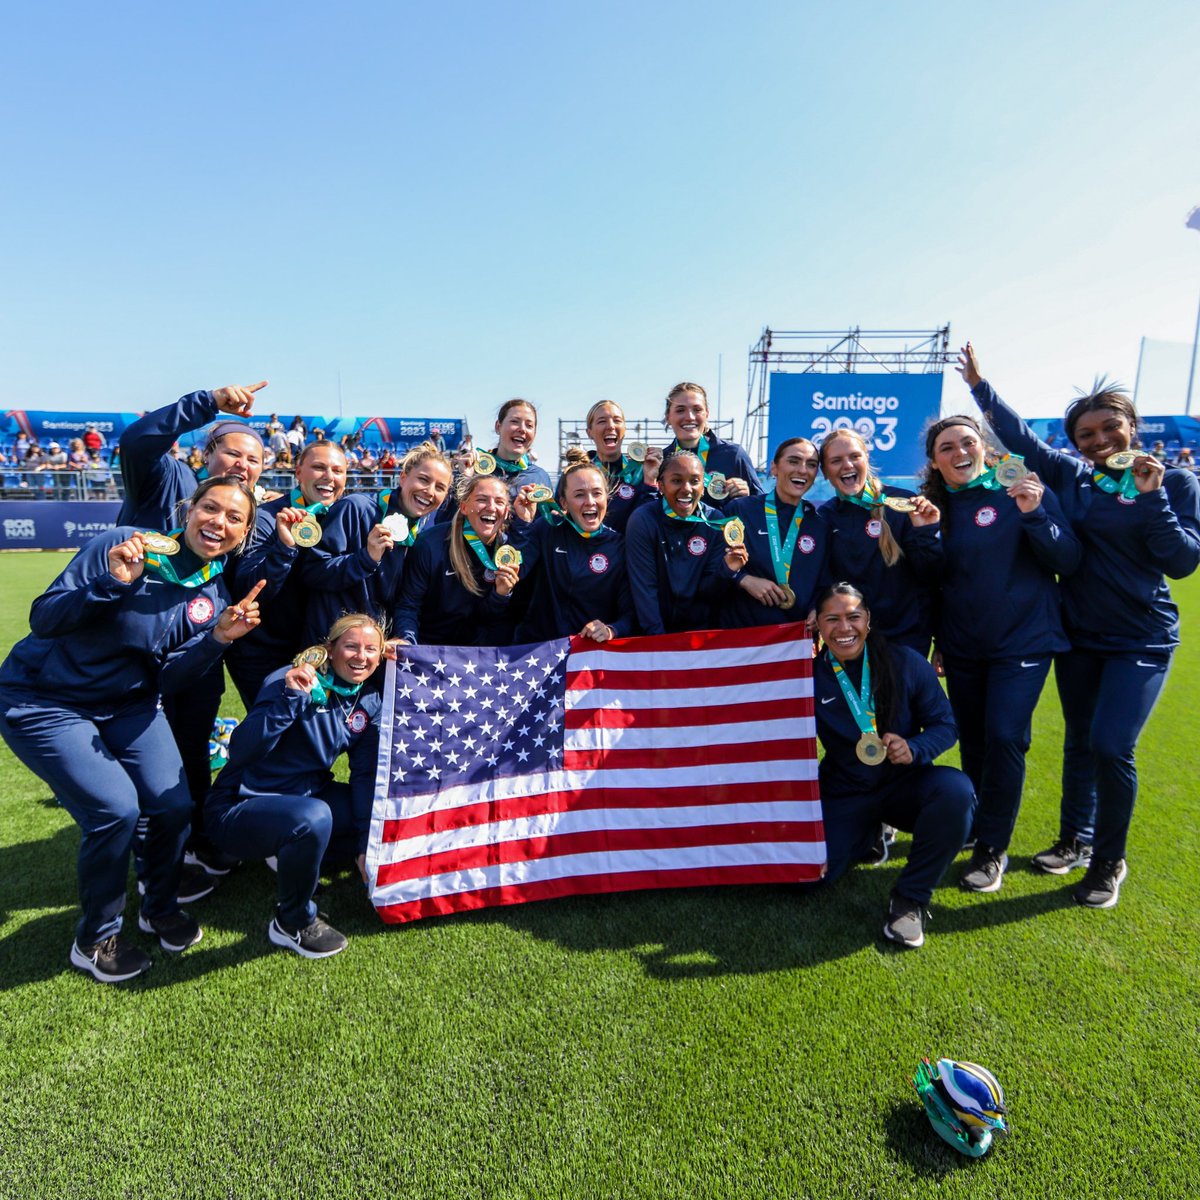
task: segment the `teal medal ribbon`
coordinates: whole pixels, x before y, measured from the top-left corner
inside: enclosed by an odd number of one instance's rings
[[[776,581],[779,585],[785,585],[789,582],[792,559],[804,516],[802,502],[796,506],[796,514],[792,522],[787,539],[781,544],[779,523],[777,510],[774,505],[775,498],[773,494],[765,500],[766,524],[770,549]]]
[[[1134,475],[1132,469],[1126,469],[1117,481],[1100,471],[1094,472],[1093,479],[1097,487],[1109,494],[1117,494],[1122,497],[1128,499],[1136,498],[1138,494]]]
[[[964,485],[956,486],[945,484],[947,491],[955,493],[979,487],[989,490],[1007,490],[1004,485],[995,478],[996,467],[1001,463],[1012,460],[1023,463],[1021,456],[1005,455],[994,465],[985,469],[978,477]]]
[[[464,527],[463,535],[468,545],[479,560],[486,568],[496,572],[497,568],[487,548],[477,534]]]
[[[379,505],[379,516],[380,522],[387,516],[392,496],[395,489],[388,489],[381,492],[377,497]],[[415,542],[418,522],[412,520],[402,513],[408,523],[408,533],[406,537],[395,544],[407,547],[411,547]]]
[[[704,485],[706,489],[711,481],[711,473],[707,469],[707,459],[710,448],[710,444],[706,436],[702,434],[697,445],[694,449],[688,449],[679,445],[678,440],[674,440],[668,454],[663,457],[668,458],[677,453],[691,453],[696,455],[700,458],[704,472]]]
[[[328,702],[330,692],[345,697],[356,697],[361,690],[363,684],[353,685],[346,685],[335,682],[336,677],[332,673],[328,675],[317,672],[315,681],[310,693],[311,699],[318,704],[324,704]]]
[[[836,678],[858,727],[863,734],[876,734],[876,729],[868,654],[865,644],[863,650],[862,678],[860,689],[856,692],[842,665],[827,651],[828,657]]]
[[[553,500],[540,502],[537,506],[543,517],[552,525],[569,524],[583,539],[589,539],[605,531],[607,527],[603,524],[594,531],[585,530],[563,509]]]
[[[500,457],[497,449],[491,452],[499,468],[506,474],[512,475],[517,474],[529,467],[529,458],[525,454],[515,461],[504,459]]]
[[[147,551],[145,555],[145,568],[153,574],[166,582],[190,589],[195,589],[222,574],[224,569],[224,560],[220,559],[202,562],[199,568],[183,576],[179,574],[171,556],[163,556]],[[182,544],[180,554],[188,556],[188,560],[198,562],[202,561]],[[168,536],[178,541],[182,528],[169,531]]]
[[[608,478],[615,481],[633,485],[640,483],[643,479],[643,464],[630,459],[622,453],[619,464],[611,464],[598,457],[594,460]]]
[[[298,488],[293,488],[290,493],[289,500],[289,506],[299,508],[313,515],[322,515],[328,512],[330,506],[322,502],[317,502],[313,504],[305,504],[302,491]]]
[[[886,495],[881,488],[877,494],[872,494],[869,484],[859,494],[852,496],[841,495],[840,499],[868,510],[883,505]]]
[[[695,514],[687,516],[682,516],[675,512],[664,497],[661,501],[663,511],[669,518],[680,522],[704,524],[710,528],[719,529],[736,517],[710,519],[701,515],[699,505]]]

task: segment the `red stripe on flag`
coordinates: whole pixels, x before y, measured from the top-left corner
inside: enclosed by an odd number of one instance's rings
[[[568,729],[677,728],[684,723],[689,726],[730,724],[735,721],[740,724],[761,720],[800,719],[813,717],[813,702],[811,696],[790,699],[732,703],[699,707],[642,709],[588,708],[586,703],[571,707],[565,714],[564,725]]]
[[[801,621],[782,625],[756,626],[734,630],[707,630],[639,637],[615,639],[602,644],[604,654],[694,651],[703,651],[714,646],[722,650],[734,648],[752,648],[806,640],[809,636]],[[570,639],[570,650],[573,654],[597,651],[599,647],[593,640],[575,636]]]
[[[653,770],[684,767],[709,768],[718,765],[756,762],[783,758],[796,759],[815,759],[815,740],[810,738],[788,738],[766,743],[752,740],[741,743],[634,749],[612,748],[564,751],[563,769],[568,771],[609,770]],[[697,776],[697,788],[704,788],[703,777]],[[745,737],[753,739],[753,728],[748,728]]]
[[[390,819],[384,822],[380,841],[385,844],[444,831],[553,813],[601,809],[641,809],[716,806],[733,803],[764,805],[764,816],[769,814],[769,805],[782,802],[813,802],[820,798],[815,780],[755,782],[704,786],[702,797],[695,786],[683,788],[620,788],[616,786],[596,786],[584,791],[556,791],[530,796],[524,795],[448,808],[430,810],[410,817]]]
[[[528,884],[496,887],[381,906],[376,910],[387,923],[402,923],[432,916],[453,914],[490,906],[516,904],[575,895],[667,888],[767,884],[790,884],[816,881],[824,874],[824,864],[797,863],[793,864],[767,864],[717,868],[688,868],[675,871],[648,871],[548,880]]]
[[[758,683],[799,680],[811,673],[800,660],[785,660],[780,662],[745,664],[734,663],[725,666],[678,668],[666,675],[657,671],[604,668],[569,670],[566,676],[567,691],[599,689],[607,691],[669,689],[712,687],[748,688]]]
[[[821,822],[784,822],[757,821],[748,823],[696,826],[619,829],[606,829],[494,842],[461,847],[384,864],[378,867],[377,886],[381,887],[404,880],[500,865],[581,854],[615,853],[624,851],[684,849],[690,847],[788,842],[820,842],[823,835]]]

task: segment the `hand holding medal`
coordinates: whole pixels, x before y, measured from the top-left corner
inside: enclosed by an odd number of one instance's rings
[[[170,542],[174,549],[173,551],[158,550],[157,553],[178,553],[179,548],[178,543],[162,534],[135,534],[111,548],[108,553],[108,567],[110,575],[122,584],[131,584],[141,576],[144,570],[144,558],[148,546],[147,539],[158,539],[161,543]]]
[[[310,694],[317,681],[317,667],[308,662],[298,662],[285,675],[285,687]]]
[[[1154,491],[1161,487],[1165,474],[1165,465],[1151,454],[1129,449],[1109,456],[1104,465],[1110,469],[1130,471],[1138,493],[1145,494]]]
[[[376,563],[381,562],[385,554],[394,547],[394,531],[385,521],[374,526],[369,533],[366,545],[370,556]]]
[[[747,565],[749,555],[745,544],[745,525],[739,518],[734,518],[725,522],[722,528],[722,532],[728,548],[723,560],[731,572],[737,572]]]
[[[550,491],[544,485],[526,484],[521,487],[513,501],[513,510],[518,518],[527,525],[537,517],[537,505],[541,500],[540,491]]]
[[[522,556],[517,548],[508,544],[502,544],[495,551],[493,557],[496,569],[495,588],[498,595],[505,596],[510,595],[519,581],[519,572]]]
[[[1019,480],[1007,488],[1007,492],[1022,513],[1032,513],[1040,506],[1045,487],[1035,473],[1027,471]],[[996,473],[999,480],[999,471]]]
[[[302,548],[318,544],[321,538],[321,528],[314,517],[301,507],[287,507],[279,511],[276,516],[275,526],[278,539],[285,546]]]

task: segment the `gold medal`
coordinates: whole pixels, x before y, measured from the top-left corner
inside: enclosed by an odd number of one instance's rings
[[[1139,452],[1132,450],[1126,450],[1114,454],[1108,457],[1104,465],[1115,470],[1125,470],[1131,467],[1139,456]]]
[[[497,568],[515,567],[519,568],[522,561],[522,554],[516,547],[509,544],[503,544],[494,552],[493,560]]]
[[[1023,463],[1015,459],[1007,459],[997,464],[994,469],[994,478],[1002,487],[1006,489],[1019,482],[1030,473]]]
[[[496,471],[497,465],[495,457],[491,453],[480,451],[476,456],[474,467],[474,473],[478,475],[491,475]]]
[[[785,594],[786,600],[777,606],[782,610],[789,610],[796,604],[796,596],[793,590],[787,584],[780,584],[778,585]]]
[[[147,550],[157,555],[169,557],[178,554],[180,550],[180,543],[168,535],[155,532],[143,532],[141,536],[143,544]]]
[[[317,671],[328,662],[328,651],[324,645],[315,645],[307,648],[295,656],[293,660],[293,666],[310,665]]]
[[[864,765],[877,766],[884,762],[887,754],[885,745],[875,733],[863,732],[856,746],[856,754],[858,758]]]
[[[723,537],[729,547],[736,547],[742,545],[745,539],[745,527],[743,521],[737,517],[723,524]]]
[[[539,484],[534,486],[528,497],[531,502],[535,503],[542,503],[553,499],[553,490],[544,484]]]
[[[710,477],[707,486],[708,495],[715,500],[724,500],[728,494],[725,475],[721,473],[713,473]]]
[[[291,532],[296,545],[302,548],[308,548],[316,545],[322,540],[322,530],[320,525],[311,514],[306,514],[304,518],[292,525]]]
[[[916,511],[916,504],[914,499],[906,497],[888,496],[883,501],[885,507],[901,513],[910,513]]]
[[[645,462],[649,448],[646,443],[639,441],[630,443],[625,452],[631,460],[637,462]]]

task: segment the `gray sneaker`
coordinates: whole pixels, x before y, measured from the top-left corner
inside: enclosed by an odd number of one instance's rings
[[[884,936],[889,940],[907,948],[918,948],[924,943],[924,926],[927,915],[920,905],[894,892],[890,897],[887,917],[883,929]]]
[[[1118,902],[1120,885],[1127,876],[1127,864],[1124,859],[1112,860],[1093,860],[1083,878],[1073,891],[1073,897],[1079,904],[1090,907],[1105,909],[1115,907]]]
[[[1031,863],[1034,868],[1043,872],[1058,875],[1064,875],[1076,868],[1086,868],[1090,865],[1092,856],[1092,846],[1073,837],[1059,839],[1052,847],[1033,856]]]
[[[132,979],[150,969],[152,961],[144,952],[127,942],[121,934],[114,934],[101,941],[91,945],[81,946],[76,942],[71,945],[70,964],[77,969],[89,973],[100,983],[117,983]]]
[[[268,927],[268,939],[275,945],[289,949],[303,957],[314,959],[329,957],[345,949],[348,941],[345,936],[328,924],[323,914],[319,914],[312,923],[303,929],[295,930],[288,929],[280,920],[277,914]]]
[[[1003,852],[997,852],[977,841],[972,857],[960,879],[960,887],[965,890],[982,893],[990,893],[998,891],[1002,884],[1003,875],[1008,863],[1008,855]]]

